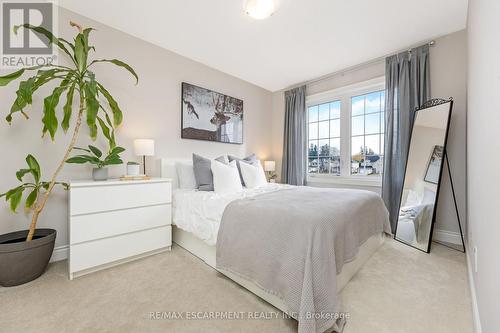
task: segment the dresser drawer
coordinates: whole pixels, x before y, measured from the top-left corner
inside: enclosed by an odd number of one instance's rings
[[[69,265],[71,273],[93,268],[120,260],[163,248],[167,248],[171,246],[171,226],[161,227],[118,236],[72,245],[70,248],[70,260]]]
[[[148,183],[138,184],[128,183],[121,185],[107,185],[83,187],[75,187],[70,189],[70,213],[72,216],[76,215],[101,212],[152,205],[167,204],[171,202],[171,186],[170,182],[158,182],[154,183]]]
[[[162,205],[136,208],[98,213],[81,215],[71,217],[70,236],[70,244],[74,244],[108,237],[152,228],[171,224],[171,204],[164,204]]]

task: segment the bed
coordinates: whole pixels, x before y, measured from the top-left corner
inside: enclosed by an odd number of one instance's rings
[[[210,266],[282,311],[294,317],[293,311],[287,305],[282,296],[243,276],[228,269],[217,267],[217,237],[222,217],[228,205],[237,202],[242,202],[256,198],[260,198],[278,193],[283,193],[296,187],[278,184],[269,184],[262,188],[246,189],[241,193],[223,196],[218,196],[212,192],[205,192],[188,189],[179,189],[175,165],[177,161],[162,159],[158,162],[162,177],[172,178],[173,194],[173,242],[187,250]],[[347,258],[346,262],[336,276],[336,292],[340,292],[350,280],[361,268],[376,250],[383,244],[385,237],[382,231],[371,236],[356,250],[356,254],[351,258]],[[320,329],[314,331],[322,331],[324,327]]]
[[[432,216],[434,210],[435,188],[435,184],[427,185],[429,188],[421,181],[415,186],[416,190],[410,189],[405,189],[403,192],[403,204],[400,209],[399,214],[397,234],[397,238],[401,239],[410,244],[427,244],[428,239],[431,226]]]

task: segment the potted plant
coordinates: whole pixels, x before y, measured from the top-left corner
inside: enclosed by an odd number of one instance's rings
[[[140,174],[140,164],[136,162],[132,161],[128,161],[130,162],[127,162],[127,175],[130,176],[139,176]]]
[[[27,231],[19,231],[6,234],[0,236],[0,284],[4,286],[18,285],[33,280],[42,274],[52,254],[57,231],[50,229],[37,229],[31,242],[25,242]],[[27,168],[18,170],[15,175],[21,184],[5,193],[0,194],[0,198],[5,196],[6,200],[10,202],[10,209],[16,213],[21,202],[23,193],[30,192],[26,198],[24,207],[27,212],[31,211],[40,201],[49,189],[51,182],[42,180],[41,168],[37,160],[31,154],[26,157]],[[69,186],[67,183],[55,182],[55,185],[59,185],[67,190]],[[30,181],[23,181],[27,176],[31,177]]]
[[[104,153],[95,146],[89,145],[88,149],[76,147],[72,148],[74,149],[87,152],[89,155],[82,154],[69,158],[65,163],[71,163],[80,164],[89,163],[96,166],[93,170],[93,179],[96,181],[104,181],[108,179],[108,171],[107,166],[112,165],[117,165],[124,164],[119,155],[119,154],[125,151],[125,149],[121,147],[115,147],[111,149],[108,153],[106,157],[102,158]]]
[[[115,148],[114,128],[122,123],[123,115],[118,103],[104,86],[96,78],[92,67],[97,63],[111,63],[125,69],[133,75],[138,83],[138,76],[130,66],[118,59],[97,59],[89,61],[90,50],[96,51],[89,43],[89,38],[92,28],[84,29],[79,25],[70,21],[70,25],[77,28],[78,32],[72,43],[65,39],[55,37],[51,32],[43,28],[25,24],[13,28],[16,34],[21,27],[30,30],[57,46],[68,58],[71,64],[67,66],[50,64],[24,68],[4,76],[0,76],[0,87],[5,86],[30,71],[37,71],[34,75],[20,82],[14,102],[6,119],[10,124],[16,114],[29,118],[25,108],[33,103],[33,94],[40,88],[57,81],[56,86],[48,96],[44,98],[43,109],[43,135],[49,134],[53,141],[60,126],[65,133],[69,130],[74,119],[71,140],[60,162],[49,181],[40,182],[41,168],[33,157],[27,158],[29,169],[22,169],[16,174],[19,179],[28,174],[32,175],[34,181],[14,188],[3,194],[12,208],[17,208],[26,189],[33,189],[26,198],[25,206],[32,215],[29,229],[0,236],[0,286],[13,286],[33,280],[43,273],[51,256],[40,252],[52,252],[57,231],[50,229],[36,229],[37,222],[55,186],[59,184],[57,178],[74,147],[83,121],[85,121],[90,130],[90,137],[95,141],[99,129],[108,140],[111,147]],[[56,111],[62,94],[66,95],[62,118]],[[78,99],[78,109],[73,109],[73,99]],[[49,248],[40,247],[40,242],[49,243]],[[13,273],[5,275],[6,271]]]

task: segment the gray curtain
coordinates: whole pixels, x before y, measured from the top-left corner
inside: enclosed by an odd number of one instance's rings
[[[307,150],[306,127],[307,118],[306,113],[306,106],[305,101],[306,89],[305,85],[285,92],[285,110],[284,133],[284,142],[282,168],[282,182],[293,185],[305,185],[306,181]]]
[[[383,179],[382,197],[389,211],[392,231],[395,232],[403,184],[410,137],[414,119],[415,109],[421,105],[430,98],[429,46],[426,45],[386,58],[386,68],[385,119],[386,123],[384,168]]]

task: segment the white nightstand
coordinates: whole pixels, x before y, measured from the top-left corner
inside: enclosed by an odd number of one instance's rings
[[[171,217],[172,188],[170,179],[157,178],[143,181],[126,181],[112,180],[100,182],[88,181],[76,181],[70,183],[69,208],[69,241],[70,245],[69,258],[69,279],[98,270],[167,250],[170,250],[172,242]]]

